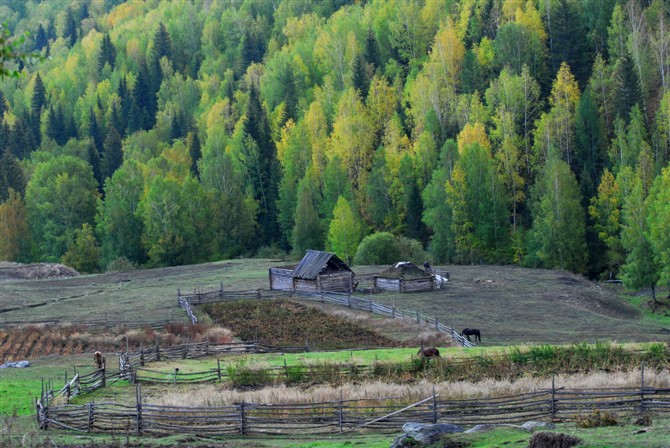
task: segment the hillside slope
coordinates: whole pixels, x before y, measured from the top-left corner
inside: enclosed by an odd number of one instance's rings
[[[465,327],[480,328],[484,344],[555,343],[603,340],[630,341],[666,340],[670,331],[663,327],[663,322],[644,319],[642,314],[620,297],[622,291],[619,286],[601,286],[578,276],[561,271],[527,269],[510,266],[448,266],[450,280],[445,289],[431,292],[406,294],[386,293],[367,296],[377,301],[393,305],[399,309],[417,310],[459,330]],[[79,322],[100,319],[135,321],[185,320],[185,314],[177,306],[177,290],[185,291],[218,289],[221,285],[227,290],[268,289],[268,268],[283,261],[247,259],[187,266],[42,280],[5,280],[0,285],[0,324],[54,320]],[[385,268],[381,266],[353,267],[359,277],[370,275]]]

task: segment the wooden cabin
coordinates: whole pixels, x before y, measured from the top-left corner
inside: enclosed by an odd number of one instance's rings
[[[269,275],[270,289],[280,290],[314,292],[325,291],[333,292],[352,293],[355,287],[354,272],[338,256],[332,253],[312,250],[308,250],[298,265],[269,268]]]
[[[374,286],[383,290],[402,292],[431,291],[435,288],[435,281],[434,276],[410,262],[398,262],[392,266],[374,277]]]

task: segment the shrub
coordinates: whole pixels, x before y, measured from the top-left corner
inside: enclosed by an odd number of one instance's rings
[[[132,271],[137,269],[137,265],[127,258],[122,256],[115,259],[108,263],[107,268],[107,272],[123,272]]]
[[[432,257],[424,250],[421,242],[420,241],[400,236],[397,241],[400,247],[401,256],[402,260],[409,261],[420,266],[425,261],[432,261]]]
[[[618,423],[615,415],[606,411],[601,411],[600,409],[594,408],[592,413],[585,416],[578,416],[576,423],[577,427],[584,428],[591,428],[611,426],[616,426]]]
[[[354,264],[359,265],[370,265],[391,264],[397,262],[401,257],[401,249],[400,245],[394,236],[387,232],[379,232],[365,237],[359,245],[354,258]]]

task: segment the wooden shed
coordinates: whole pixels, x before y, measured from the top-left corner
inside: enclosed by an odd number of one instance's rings
[[[399,262],[375,276],[374,277],[374,286],[381,289],[390,291],[403,292],[430,291],[435,288],[434,276],[410,262]]]
[[[298,265],[269,268],[269,275],[270,289],[278,290],[301,291],[311,292],[324,291],[349,293],[353,292],[355,284],[354,279],[355,275],[348,265],[335,254],[321,251],[309,250]]]

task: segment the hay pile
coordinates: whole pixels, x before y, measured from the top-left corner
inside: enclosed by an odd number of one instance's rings
[[[0,280],[28,280],[54,278],[71,277],[80,275],[77,271],[65,265],[53,263],[40,263],[26,264],[7,262],[0,262]]]

